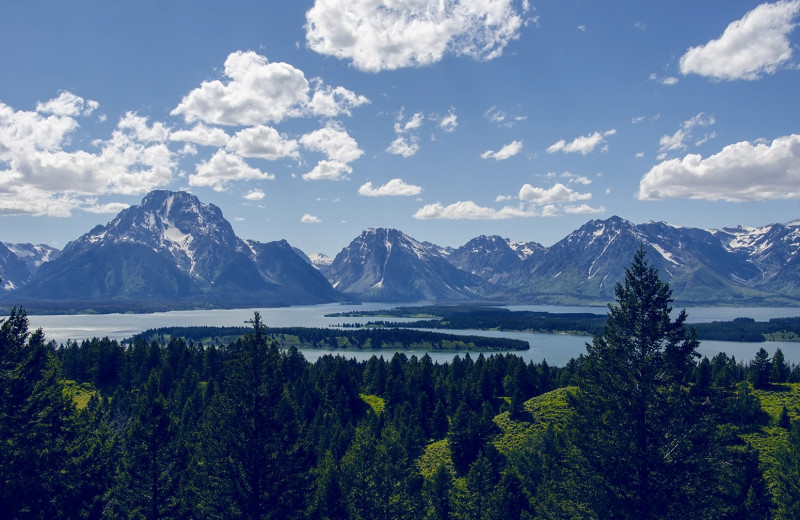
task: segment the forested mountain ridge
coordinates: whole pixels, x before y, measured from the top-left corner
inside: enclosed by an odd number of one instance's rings
[[[677,301],[684,305],[798,305],[800,296],[800,221],[754,228],[734,227],[713,230],[679,227],[661,222],[634,224],[617,216],[602,220],[592,220],[548,248],[534,242],[516,242],[496,236],[478,236],[457,249],[420,242],[396,229],[367,229],[331,259],[320,255],[307,256],[284,240],[267,244],[239,239],[218,208],[184,192],[153,191],[139,205],[128,208],[106,225],[101,225],[68,244],[59,257],[53,249],[35,255],[35,247],[18,244],[10,248],[0,245],[0,275],[4,280],[0,301],[78,309],[112,303],[117,312],[124,301],[138,311],[140,304],[162,308],[181,307],[309,304],[345,300],[404,302],[488,301],[506,303],[603,304],[613,300],[615,283],[621,279],[625,262],[641,244],[673,290]]]

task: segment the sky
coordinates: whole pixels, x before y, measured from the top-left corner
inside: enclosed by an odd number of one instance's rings
[[[419,240],[455,248],[482,234],[550,246],[589,220],[619,216],[635,223],[654,221],[704,229],[786,223],[800,217],[800,0],[761,3],[737,0],[615,0],[419,0],[211,1],[5,0],[0,11],[0,241],[44,243],[60,248],[156,189],[185,190],[219,207],[241,238],[265,242],[284,239],[307,253],[335,255],[368,227],[396,228]]]

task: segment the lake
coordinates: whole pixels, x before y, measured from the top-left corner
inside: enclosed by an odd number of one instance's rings
[[[243,326],[258,311],[266,325],[272,327],[331,327],[347,323],[364,322],[365,318],[327,318],[325,314],[354,311],[366,311],[393,308],[398,304],[374,303],[355,305],[336,304],[269,308],[229,309],[160,312],[147,314],[39,315],[29,315],[31,329],[42,328],[47,339],[61,343],[101,337],[120,340],[131,337],[147,329],[175,326]],[[590,336],[490,331],[440,331],[528,340],[531,350],[511,352],[528,361],[540,362],[545,359],[551,366],[562,366],[568,361],[585,352],[585,343],[592,341]],[[689,323],[731,320],[738,317],[750,317],[760,321],[782,317],[800,316],[800,307],[699,307],[687,309]],[[800,342],[741,343],[737,342],[702,341],[698,352],[710,358],[722,351],[738,360],[750,361],[762,346],[771,354],[780,347],[787,361],[800,364]],[[390,358],[394,352],[385,350],[367,351],[300,349],[309,362],[331,353],[364,360],[376,355]],[[506,306],[512,310],[528,310],[559,313],[585,312],[605,314],[607,307],[593,307],[528,305],[524,306]],[[466,352],[429,352],[434,361],[447,362],[457,355],[464,356]],[[405,350],[404,354],[421,356],[425,352],[416,350]],[[470,352],[473,359],[478,352]]]

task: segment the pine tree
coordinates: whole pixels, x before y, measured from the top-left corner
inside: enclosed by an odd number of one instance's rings
[[[777,491],[776,495],[777,509],[777,518],[781,520],[795,519],[800,518],[800,423],[794,421],[789,432],[787,444],[776,453],[777,465],[775,476],[777,480]]]
[[[574,440],[585,460],[580,472],[586,487],[586,499],[599,518],[614,519],[698,518],[702,509],[710,480],[707,460],[713,422],[710,410],[683,385],[694,367],[698,342],[693,330],[687,334],[685,310],[671,319],[671,291],[668,284],[661,282],[655,268],[648,264],[643,246],[635,254],[631,266],[625,269],[624,283],[617,283],[615,290],[617,303],[609,306],[606,327],[587,346],[587,355],[579,388],[571,402],[575,409]]]
[[[208,473],[207,488],[199,492],[204,497],[202,506],[222,517],[235,516],[248,519],[277,518],[285,519],[302,516],[304,508],[301,490],[305,487],[305,473],[302,469],[307,463],[307,452],[298,440],[298,428],[295,407],[284,385],[281,374],[281,355],[275,342],[269,340],[259,313],[254,313],[252,332],[228,348],[223,391],[216,395],[207,410],[199,435],[201,446],[200,464]]]
[[[141,390],[135,393],[130,423],[123,441],[123,452],[121,464],[121,476],[114,494],[114,509],[121,515],[151,519],[178,518],[177,487],[182,469],[179,464],[178,451],[176,443],[177,425],[169,407],[169,403],[159,391],[160,383],[157,371],[154,367]]]
[[[24,310],[14,308],[8,319],[0,322],[0,518],[63,518],[80,497],[76,497],[76,490],[71,488],[74,470],[72,453],[77,441],[75,430],[76,413],[74,405],[64,394],[59,378],[59,363],[46,346],[41,329],[29,334],[27,314]]]
[[[771,380],[776,383],[786,383],[790,372],[789,366],[781,349],[777,348],[771,360]]]
[[[757,352],[754,359],[750,365],[750,380],[755,388],[760,389],[765,388],[769,386],[772,372],[772,365],[768,353],[762,346]]]
[[[452,505],[450,496],[453,486],[453,478],[451,472],[444,463],[440,463],[437,467],[430,479],[426,480],[423,489],[426,508],[425,520],[447,520],[451,518]]]

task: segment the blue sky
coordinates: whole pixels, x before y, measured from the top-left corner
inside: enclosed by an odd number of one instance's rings
[[[483,233],[550,245],[589,220],[617,215],[637,223],[655,220],[690,227],[757,226],[800,219],[800,0],[761,3],[735,0],[672,1],[526,0],[354,0],[202,2],[141,0],[136,2],[9,0],[0,6],[0,241],[46,243],[61,247],[156,189],[187,190],[220,207],[240,237],[264,241],[284,239],[308,253],[335,254],[368,227],[395,227],[419,240],[456,247]]]

